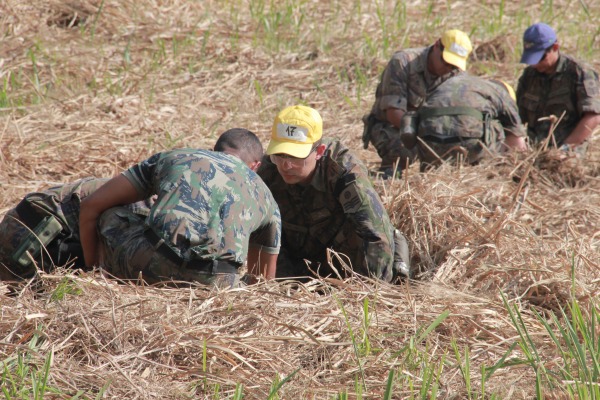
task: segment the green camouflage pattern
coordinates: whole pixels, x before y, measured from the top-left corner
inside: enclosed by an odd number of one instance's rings
[[[516,104],[506,89],[499,83],[495,83],[485,79],[463,72],[443,82],[429,94],[420,111],[431,108],[456,107],[470,107],[488,116],[487,132],[484,136],[484,121],[472,115],[444,115],[425,117],[419,115],[417,134],[425,143],[418,141],[417,145],[421,161],[430,164],[437,164],[442,159],[462,157],[464,161],[470,164],[477,162],[488,153],[483,150],[482,142],[491,153],[498,151],[507,131],[519,137],[525,137],[525,130],[521,122]],[[440,143],[433,138],[444,140],[454,138],[463,140],[451,143]]]
[[[400,132],[398,128],[386,122],[376,122],[373,126],[370,132],[370,143],[374,146],[382,160],[381,163],[381,168],[393,168],[395,163],[398,163],[397,171],[402,171],[416,159],[417,154],[416,149],[408,149],[401,140]]]
[[[146,232],[145,218],[133,212],[126,207],[114,207],[104,212],[101,216],[99,223],[99,229],[101,261],[100,263],[109,274],[122,279],[131,280],[142,280],[148,284],[164,283],[176,286],[186,286],[193,282],[206,285],[212,285],[223,288],[239,287],[240,278],[239,274],[210,274],[186,267],[169,259],[155,249],[147,239]]]
[[[229,262],[240,267],[246,260],[249,246],[256,246],[266,253],[277,254],[280,246],[281,224],[278,207],[265,183],[237,157],[206,150],[180,149],[156,154],[122,173],[143,196],[158,195],[145,221],[138,221],[136,216],[120,207],[104,213],[99,223],[100,237],[106,247],[104,264],[111,273],[129,279],[136,279],[142,271],[144,279],[152,281],[152,276],[160,280],[189,280],[190,276],[173,264],[164,262],[161,255],[150,245],[144,231],[149,228],[184,262],[195,260],[213,260]],[[192,279],[202,282],[206,279]]]
[[[282,216],[282,248],[277,265],[277,276],[312,276],[303,259],[311,260],[314,271],[320,275],[324,276],[331,272],[327,262],[327,248],[332,249],[347,256],[353,270],[360,274],[390,281],[394,277],[393,266],[393,227],[379,196],[369,180],[366,166],[337,140],[322,139],[328,149],[318,163],[310,185],[289,185],[284,182],[274,164],[266,156],[258,173],[268,185],[279,205]]]
[[[523,122],[527,124],[527,134],[533,142],[541,142],[547,138],[551,128],[551,121],[546,120],[539,121],[540,118],[554,115],[559,119],[564,112],[564,116],[554,131],[554,136],[558,147],[569,136],[584,114],[590,112],[600,114],[600,91],[599,78],[597,72],[567,55],[560,53],[555,73],[550,75],[540,73],[530,66],[525,69],[520,77],[516,93],[520,116]]]
[[[375,116],[378,122],[374,124],[370,132],[365,135],[375,148],[382,159],[382,166],[391,167],[399,157],[401,167],[406,166],[407,160],[411,162],[415,155],[414,151],[405,148],[399,137],[400,134],[398,128],[389,123],[386,118],[386,109],[391,108],[396,108],[405,112],[417,110],[422,104],[430,91],[446,80],[458,73],[458,70],[439,77],[430,74],[427,68],[427,58],[432,46],[421,48],[407,49],[396,52],[388,63],[382,74],[375,94],[376,98],[370,113]]]
[[[30,254],[37,264],[32,263],[25,267],[16,263],[13,259],[13,255],[25,240],[36,240],[31,231],[21,220],[15,207],[8,211],[0,224],[0,265],[5,267],[0,269],[0,278],[4,280],[31,278],[39,268],[48,272],[56,265],[61,266],[68,264],[81,269],[84,265],[79,237],[79,217],[80,201],[106,183],[109,179],[86,178],[73,183],[56,186],[43,191],[30,193],[23,199],[37,209],[36,217],[41,217],[49,215],[56,217],[62,227],[60,235],[36,254]],[[147,214],[149,210],[148,205],[143,202],[139,202],[128,207],[141,215]]]

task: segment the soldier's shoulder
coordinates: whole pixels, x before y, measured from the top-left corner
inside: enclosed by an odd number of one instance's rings
[[[327,173],[328,177],[332,180],[344,178],[347,174],[352,174],[355,179],[363,176],[368,180],[368,172],[365,165],[363,163],[355,153],[338,139],[336,139],[331,141],[328,146],[327,155],[331,160]]]
[[[597,80],[598,76],[597,71],[588,63],[570,55],[561,53],[561,57],[564,61],[564,69],[572,74],[590,76],[595,77]]]
[[[420,57],[427,48],[426,47],[422,48],[413,48],[403,49],[398,51],[394,53],[391,59],[391,64],[398,64],[402,65],[407,64]]]

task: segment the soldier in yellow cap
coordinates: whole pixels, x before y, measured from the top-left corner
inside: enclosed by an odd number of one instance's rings
[[[276,117],[272,129],[272,137],[262,164],[258,172],[270,189],[280,208],[282,223],[282,244],[277,263],[277,277],[300,277],[311,276],[311,270],[322,277],[332,273],[328,259],[327,249],[332,249],[342,254],[356,273],[392,282],[396,276],[409,277],[408,248],[405,237],[394,228],[379,196],[370,182],[367,169],[338,139],[322,138],[323,123],[320,115],[315,109],[301,105],[284,108]],[[342,266],[333,259],[336,268]],[[344,269],[338,269],[344,275]]]
[[[382,73],[381,80],[376,91],[376,98],[370,113],[364,116],[365,128],[363,135],[363,145],[367,148],[369,143],[373,144],[382,160],[380,170],[384,178],[390,177],[394,171],[395,163],[399,163],[396,170],[401,171],[415,158],[415,152],[405,148],[400,139],[399,129],[406,113],[417,110],[422,104],[427,94],[447,79],[465,70],[468,57],[473,48],[467,34],[459,30],[453,29],[447,31],[433,44],[427,47],[401,50],[395,53]]]

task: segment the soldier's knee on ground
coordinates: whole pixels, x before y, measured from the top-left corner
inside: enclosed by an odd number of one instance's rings
[[[396,228],[394,231],[394,276],[396,276],[404,279],[408,278],[412,278],[412,275],[410,265],[410,259],[408,243],[404,235]]]
[[[36,242],[40,242],[27,226],[20,220],[16,211],[13,209],[8,211],[0,224],[0,231],[2,236],[0,238],[0,280],[17,280],[28,279],[34,276],[37,271],[36,263],[33,258],[42,258],[44,250],[43,245]],[[35,253],[31,255],[29,244],[35,241],[37,245]],[[44,264],[52,264],[48,257],[44,257]]]

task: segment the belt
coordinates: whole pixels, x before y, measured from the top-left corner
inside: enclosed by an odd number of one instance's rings
[[[465,137],[453,136],[443,137],[428,135],[423,137],[423,140],[442,144],[449,144],[458,143],[470,140],[479,140],[478,138],[470,137]]]
[[[186,260],[181,257],[170,247],[166,244],[164,240],[160,237],[151,229],[147,229],[144,234],[147,239],[157,252],[178,266],[182,268],[192,269],[197,271],[206,272],[207,274],[228,273],[237,273],[240,266],[236,263],[228,261],[216,260],[203,260],[199,259],[191,260]]]

